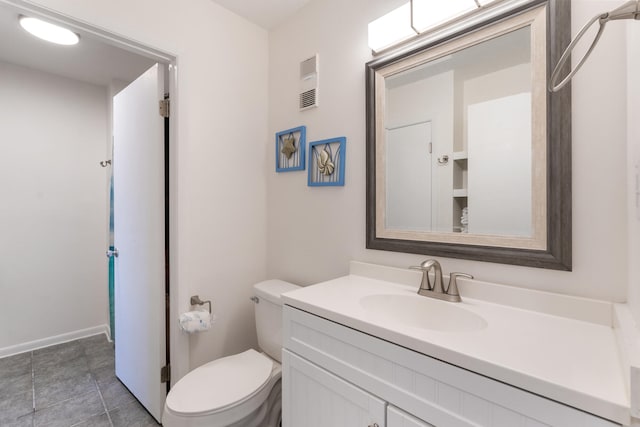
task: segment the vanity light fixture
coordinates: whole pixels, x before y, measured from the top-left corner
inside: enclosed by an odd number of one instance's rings
[[[412,25],[419,34],[451,20],[463,14],[474,10],[480,7],[474,0],[449,0],[445,1],[423,0],[412,0]]]
[[[52,43],[63,45],[76,45],[79,41],[79,35],[70,30],[48,22],[33,17],[21,16],[19,20],[21,27],[31,34],[39,38]]]
[[[411,3],[408,2],[377,19],[368,24],[368,42],[369,46],[374,52],[378,52],[406,40],[410,39],[418,34],[411,25]]]
[[[376,53],[421,34],[470,12],[480,9],[496,1],[497,0],[410,0],[409,2],[379,18],[369,23],[368,30],[369,47]]]

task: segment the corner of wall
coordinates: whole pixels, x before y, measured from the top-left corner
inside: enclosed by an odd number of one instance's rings
[[[640,73],[640,52],[638,48],[640,44],[640,26],[634,21],[628,21],[627,26],[627,180],[628,218],[628,290],[627,294],[629,306],[637,324],[640,324],[640,264],[638,260],[640,256],[640,132],[637,126],[637,119],[640,115],[640,82],[637,78]]]

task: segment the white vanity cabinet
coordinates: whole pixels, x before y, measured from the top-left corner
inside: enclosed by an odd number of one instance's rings
[[[387,426],[390,427],[434,427],[434,426],[416,418],[393,406],[388,406],[387,411]]]
[[[286,368],[287,373],[284,377],[284,396],[287,414],[283,426],[325,427],[356,426],[379,427],[434,427],[388,404],[384,401],[351,384],[310,362],[284,349],[283,354],[283,364]]]
[[[612,427],[620,425],[579,410],[460,368],[290,306],[285,306],[283,332],[283,427],[370,427],[446,427]]]
[[[294,354],[284,349],[283,354],[283,366],[286,366],[286,373],[283,377],[284,400],[288,405],[285,410],[288,411],[282,426],[326,427],[353,426],[375,426],[384,427],[386,402],[372,395]]]

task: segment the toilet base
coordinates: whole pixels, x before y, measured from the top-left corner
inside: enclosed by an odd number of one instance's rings
[[[282,412],[281,408],[282,404],[281,393],[281,380],[279,380],[274,386],[267,400],[251,414],[242,420],[225,427],[280,427],[281,417]]]
[[[224,417],[210,416],[195,416],[191,417],[181,416],[177,416],[171,413],[165,408],[162,421],[163,427],[280,427],[282,408],[282,401],[281,378],[278,371],[278,375],[272,378],[272,386],[267,385],[262,391],[268,393],[268,397],[264,398],[263,403],[245,416],[238,420],[230,424],[222,421],[216,420],[216,418],[238,418],[233,415],[234,410],[242,410],[238,407],[228,409]]]

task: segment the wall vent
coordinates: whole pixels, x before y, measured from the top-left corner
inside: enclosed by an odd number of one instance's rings
[[[318,56],[317,54],[300,62],[300,82],[299,107],[301,111],[318,106],[318,91],[319,87],[318,80]]]
[[[301,110],[312,107],[317,107],[317,99],[316,95],[317,91],[316,89],[312,89],[307,91],[300,94],[300,104],[299,106]]]

